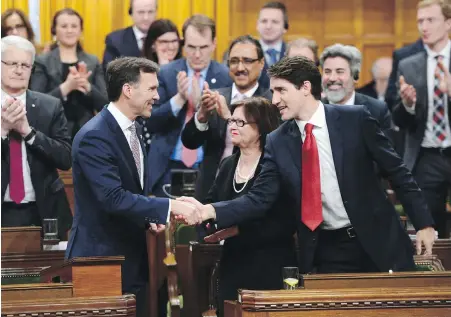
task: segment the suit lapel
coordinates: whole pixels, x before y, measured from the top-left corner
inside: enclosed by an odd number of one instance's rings
[[[143,179],[143,190],[144,194],[147,194],[147,186],[146,188],[148,174],[147,157],[146,149],[145,145],[143,141],[143,129],[141,125],[137,122],[135,121],[136,130],[143,155],[143,170],[144,168],[143,174],[144,172]]]
[[[415,68],[415,73],[419,76],[416,76],[416,84],[414,85],[417,90],[417,97],[421,101],[416,104],[421,104],[425,106],[418,107],[418,109],[420,118],[427,116],[428,100],[428,95],[427,80],[428,82],[427,73],[427,53],[423,52],[417,60],[413,67]]]
[[[58,47],[56,48],[50,52],[51,58],[48,59],[48,69],[52,70],[52,73],[54,74],[56,82],[64,82],[66,78],[63,78],[63,65],[61,61],[60,56],[59,48]]]
[[[224,120],[217,115],[218,120],[218,124],[220,136],[221,139],[224,139],[227,132],[227,126],[225,120]],[[231,87],[227,87],[224,92],[223,96],[225,97],[227,105],[230,107],[232,98],[232,89]]]
[[[288,130],[288,134],[289,138],[287,141],[288,148],[292,157],[293,160],[298,170],[298,174],[300,175],[301,169],[301,160],[302,142],[302,138],[301,133],[299,129],[299,127],[294,119],[287,124],[289,125]]]
[[[339,111],[333,106],[325,104],[324,106],[327,126],[334,162],[338,183],[341,190],[344,188],[343,177],[343,131],[341,130],[342,122],[340,122],[340,118]]]
[[[140,189],[141,187],[140,179],[137,168],[131,151],[130,146],[122,130],[116,120],[107,108],[106,106],[100,113],[105,119],[112,130],[116,135],[114,138],[122,152],[125,157],[125,163],[129,169],[132,176],[136,182]]]
[[[125,31],[126,34],[125,35],[123,39],[124,41],[125,47],[128,47],[132,56],[136,56],[137,57],[141,56],[141,52],[138,46],[138,43],[134,33],[132,27],[128,27]]]

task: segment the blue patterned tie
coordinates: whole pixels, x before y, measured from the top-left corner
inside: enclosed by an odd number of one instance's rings
[[[277,56],[279,52],[276,49],[272,48],[270,50],[269,48],[266,52],[270,57],[269,66],[271,66],[276,63],[278,62]]]

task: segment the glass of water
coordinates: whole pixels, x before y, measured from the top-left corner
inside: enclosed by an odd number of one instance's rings
[[[48,219],[43,219],[43,231],[44,235],[43,239],[46,240],[57,240],[58,238],[58,220],[56,219],[50,219],[46,218]]]
[[[289,290],[293,290],[298,288],[299,282],[299,271],[298,267],[284,267],[283,270],[283,285],[284,289]]]

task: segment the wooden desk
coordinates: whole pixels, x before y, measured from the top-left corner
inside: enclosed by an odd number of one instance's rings
[[[52,265],[63,264],[64,260],[65,251],[38,251],[40,252],[24,253],[9,253],[1,255],[1,264],[2,268],[22,268],[43,267],[54,266]]]
[[[409,288],[401,287],[399,288],[375,288],[316,290],[303,289],[291,291],[254,291],[242,290],[239,294],[239,301],[225,301],[225,317],[327,317],[331,316],[338,317],[382,317],[423,317],[427,316],[440,317],[451,317],[451,287],[439,287]]]

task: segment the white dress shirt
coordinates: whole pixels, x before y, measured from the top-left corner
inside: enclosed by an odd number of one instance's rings
[[[243,100],[241,99],[252,97],[258,88],[260,83],[257,82],[254,87],[243,93],[239,92],[234,82],[232,86],[231,101],[231,105],[238,101]],[[233,153],[233,146],[230,133],[228,129],[226,129],[225,144],[224,150],[221,158],[221,162],[225,158],[229,156]],[[205,123],[199,123],[197,115],[199,114],[196,112],[194,119],[196,127],[199,131],[205,131],[209,129],[208,121]]]
[[[132,151],[131,144],[131,132],[129,128],[135,123],[125,116],[114,104],[115,103],[111,103],[108,105],[108,109],[113,116],[116,120],[117,122],[124,134],[130,147],[130,151]],[[140,179],[141,188],[144,188],[144,157],[141,146],[139,147],[140,157],[140,168],[141,172]]]
[[[354,91],[351,96],[344,104],[345,105],[355,105],[355,91]]]
[[[451,147],[451,142],[450,119],[448,116],[448,95],[444,96],[445,124],[446,130],[445,128],[446,139],[442,142],[438,142],[432,127],[436,124],[433,119],[434,107],[434,90],[435,71],[437,66],[437,61],[436,56],[439,55],[443,56],[443,64],[449,71],[450,61],[451,40],[448,43],[443,50],[437,53],[432,51],[426,44],[425,47],[427,54],[427,80],[428,102],[428,109],[426,129],[421,146],[429,148],[434,147]],[[408,113],[415,114],[415,104],[412,108],[405,107]]]
[[[344,206],[340,190],[336,173],[328,130],[326,122],[324,106],[320,101],[316,111],[308,122],[296,120],[302,135],[303,142],[306,136],[304,128],[307,123],[311,123],[314,127],[312,132],[316,140],[319,154],[320,172],[321,195],[322,203],[323,222],[320,228],[327,230],[334,230],[346,227],[350,225],[350,221]]]
[[[32,186],[30,167],[28,163],[27,156],[26,145],[23,139],[21,143],[22,151],[22,161],[23,175],[25,195],[21,203],[27,203],[36,201],[35,191],[33,185]],[[1,95],[2,109],[8,97],[13,98],[1,89]],[[6,190],[4,198],[4,202],[12,202],[10,195],[9,185],[8,183]],[[14,97],[21,101],[26,106],[26,94],[25,92],[19,96]],[[32,145],[35,139],[34,137],[26,143]],[[7,137],[1,137],[4,139]]]
[[[144,40],[147,35],[148,34],[144,33],[135,26],[132,27],[138,46],[138,47],[141,51],[143,49],[144,41]]]

